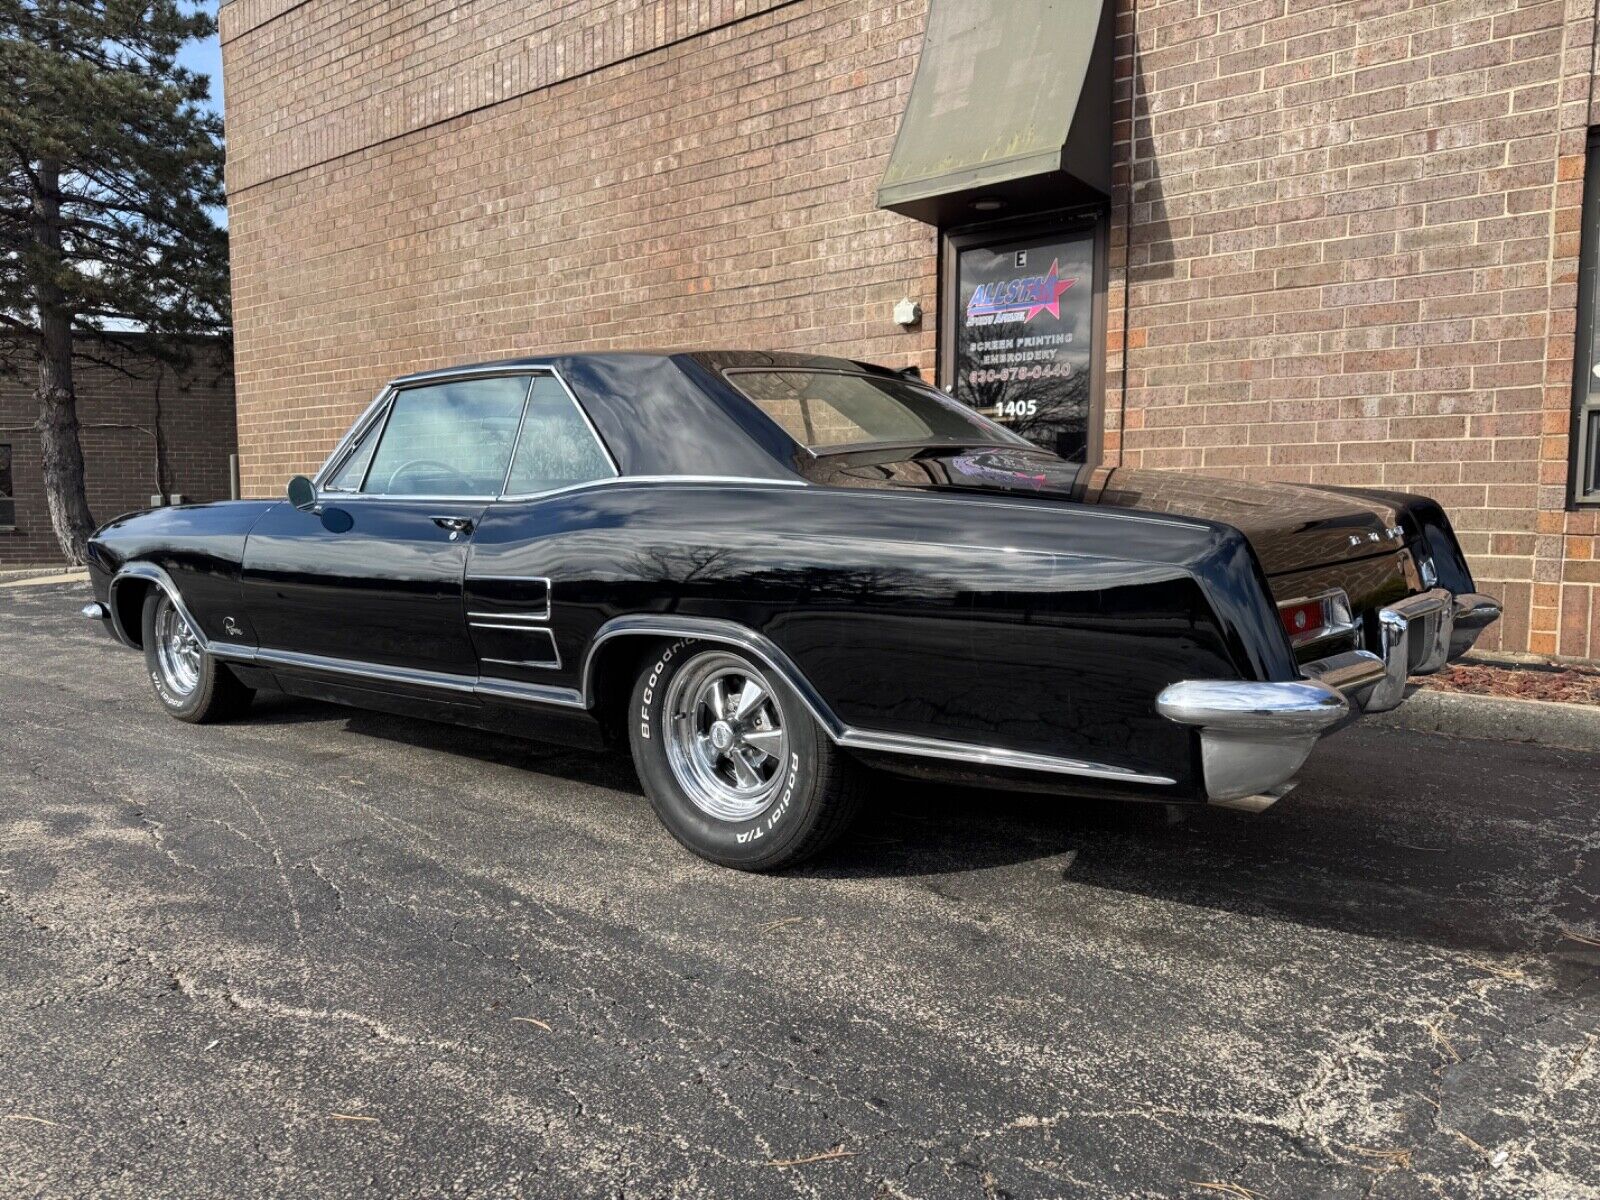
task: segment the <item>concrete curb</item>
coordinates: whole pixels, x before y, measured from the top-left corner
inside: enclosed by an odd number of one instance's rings
[[[54,574],[31,575],[18,578],[0,579],[0,588],[13,588],[37,586],[61,583],[87,582],[88,576],[87,570],[78,570],[62,571],[58,569]]]
[[[1363,719],[1371,722],[1406,729],[1480,739],[1527,742],[1544,746],[1600,752],[1600,706],[1505,698],[1417,689],[1395,710]]]

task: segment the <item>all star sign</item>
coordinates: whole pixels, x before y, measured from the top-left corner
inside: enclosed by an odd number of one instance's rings
[[[967,326],[1012,323],[1026,323],[1044,311],[1059,319],[1061,295],[1077,283],[1076,277],[1060,278],[1058,259],[1052,261],[1049,271],[1044,274],[1027,276],[977,285],[966,307]]]

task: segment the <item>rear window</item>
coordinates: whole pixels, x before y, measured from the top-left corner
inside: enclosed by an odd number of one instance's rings
[[[964,445],[1029,444],[953,399],[931,389],[901,379],[827,371],[773,370],[728,372],[727,377],[735,387],[798,442],[814,451],[880,443],[931,443]]]

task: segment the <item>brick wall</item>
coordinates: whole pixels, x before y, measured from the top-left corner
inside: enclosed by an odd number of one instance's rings
[[[78,364],[75,374],[88,500],[95,520],[103,521],[133,509],[144,508],[158,491],[154,431],[159,424],[166,494],[181,494],[195,501],[227,498],[230,489],[229,458],[236,446],[233,385],[226,363],[208,351],[182,376],[137,355],[115,354],[111,358],[122,370]],[[0,566],[51,563],[62,557],[47,512],[42,482],[31,374],[0,375],[0,443],[12,445],[16,512],[15,529],[0,531]]]
[[[525,62],[546,6],[412,3],[390,5],[381,19],[363,7],[314,0],[252,25],[270,11],[238,0],[223,10],[230,128],[230,202],[242,462],[247,494],[276,494],[290,474],[315,466],[384,380],[400,372],[539,350],[713,346],[831,351],[933,369],[932,325],[907,334],[892,322],[893,304],[908,294],[931,310],[935,297],[935,237],[928,228],[875,209],[875,192],[921,46],[922,4],[878,0],[590,3],[581,51],[549,55],[558,67],[543,74]],[[261,123],[303,91],[292,47],[303,47],[313,73],[334,46],[333,107],[390,78],[392,94],[416,99],[365,116],[284,135],[290,146],[275,150]],[[528,37],[503,29],[507,9],[520,13]]]
[[[1506,601],[1506,619],[1481,645],[1573,656],[1600,656],[1596,514],[1565,512],[1581,180],[1592,90],[1595,4],[1504,0],[1368,0],[1310,4],[1299,0],[1144,0],[1121,7],[1118,24],[1118,187],[1113,214],[1114,314],[1127,322],[1112,333],[1112,379],[1126,367],[1127,392],[1110,395],[1111,446],[1130,464],[1425,491],[1446,504],[1481,585]]]
[[[810,350],[933,367],[937,241],[929,228],[875,209],[874,195],[915,69],[927,0],[580,0],[529,6],[510,0],[403,0],[375,7],[322,0],[234,0],[222,9],[230,135],[229,179],[244,476],[247,494],[275,494],[289,474],[313,468],[384,379],[403,371],[541,349],[721,346]],[[1507,602],[1508,617],[1487,646],[1600,657],[1595,516],[1564,513],[1579,195],[1593,78],[1595,0],[1117,0],[1117,190],[1112,202],[1106,417],[1107,459],[1220,473],[1427,490],[1449,505],[1481,582]],[[910,333],[892,325],[892,304],[907,294],[929,315]]]

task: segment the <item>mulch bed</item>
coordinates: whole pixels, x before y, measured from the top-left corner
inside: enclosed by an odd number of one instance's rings
[[[1600,705],[1600,668],[1491,665],[1472,663],[1457,663],[1421,680],[1424,687],[1442,691],[1568,703]]]

